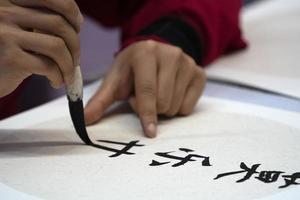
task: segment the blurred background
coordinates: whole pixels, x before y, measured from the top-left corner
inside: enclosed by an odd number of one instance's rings
[[[112,62],[114,54],[118,51],[119,45],[119,29],[106,29],[102,28],[99,24],[95,23],[91,18],[85,16],[85,20],[82,27],[80,35],[81,41],[81,66],[85,84],[90,83],[98,79],[103,76],[109,67]],[[23,111],[42,104],[46,102],[54,99],[63,95],[65,95],[64,88],[57,90],[51,88],[47,79],[43,77],[37,76],[32,76],[29,81],[22,95],[21,102],[21,110]],[[243,0],[244,6],[247,6],[254,2],[260,0]]]

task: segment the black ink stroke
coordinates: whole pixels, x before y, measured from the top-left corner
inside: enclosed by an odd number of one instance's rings
[[[124,146],[122,149],[116,149],[104,146],[97,144],[96,144],[98,148],[108,151],[113,152],[115,153],[109,156],[110,157],[116,157],[120,156],[124,154],[125,155],[132,155],[136,154],[128,151],[134,147],[139,147],[146,146],[142,144],[138,144],[139,142],[139,140],[133,141],[127,143],[123,142],[118,142],[106,140],[96,140],[99,142],[111,144],[121,145]]]
[[[170,154],[175,152],[173,151],[169,152],[158,152],[154,154],[156,155],[165,158],[171,159],[174,160],[178,160],[180,161],[172,165],[172,167],[178,167],[184,165],[189,162],[196,161],[196,159],[194,158],[199,158],[203,159],[202,164],[202,166],[211,166],[209,159],[209,157],[196,154],[188,154],[188,155],[184,157],[172,155]],[[161,162],[154,160],[152,160],[152,163],[148,165],[151,166],[157,166],[164,165],[169,163],[171,162]],[[192,150],[185,148],[179,148],[179,150],[184,152],[187,153],[194,152],[194,150]]]

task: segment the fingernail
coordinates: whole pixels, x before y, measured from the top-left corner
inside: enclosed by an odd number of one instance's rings
[[[150,123],[146,128],[146,133],[148,137],[152,138],[156,137],[156,133],[157,129],[155,124],[154,123]]]
[[[62,84],[55,83],[49,80],[49,82],[52,88],[57,89],[61,88]]]

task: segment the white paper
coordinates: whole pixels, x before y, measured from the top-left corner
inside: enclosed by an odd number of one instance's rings
[[[225,57],[217,61],[207,68],[208,77],[212,79],[226,81],[251,86],[294,97],[300,98],[300,66],[299,62],[300,42],[300,0],[270,0],[268,1],[263,1],[254,6],[250,7],[243,11],[242,24],[246,39],[248,40],[250,45],[248,49]]]
[[[20,119],[16,118],[0,124],[0,182],[14,190],[43,199],[234,199],[276,199],[283,196],[287,199],[294,199],[300,196],[299,186],[291,186],[285,189],[277,188],[285,183],[281,176],[275,183],[263,183],[256,178],[258,174],[253,175],[250,179],[240,183],[235,182],[244,177],[245,173],[237,174],[213,180],[218,174],[241,170],[240,165],[242,161],[249,167],[255,164],[262,164],[256,171],[271,170],[284,171],[286,176],[300,171],[300,123],[300,114],[277,110],[229,101],[219,100],[211,98],[203,98],[197,106],[193,116],[162,121],[159,126],[159,136],[155,139],[148,139],[143,136],[137,117],[131,113],[123,112],[122,114],[109,116],[100,123],[87,129],[94,141],[100,139],[121,142],[127,142],[138,140],[143,146],[130,149],[133,155],[122,155],[118,157],[111,158],[112,152],[106,151],[83,145],[76,135],[67,112],[62,111],[63,104],[57,103],[52,108],[52,112],[57,112],[58,117],[52,116],[43,121],[39,119],[33,119],[30,125],[23,124],[22,128],[9,127]],[[175,151],[169,154],[184,157],[188,154],[178,148],[187,148],[195,151],[191,153],[209,157],[211,166],[202,166],[203,159],[197,158],[193,161],[177,167],[171,167],[179,161],[160,157],[154,153]],[[152,160],[171,163],[159,166],[149,166]],[[98,143],[113,148],[121,148],[124,146]],[[46,108],[42,108],[34,114],[41,115]]]

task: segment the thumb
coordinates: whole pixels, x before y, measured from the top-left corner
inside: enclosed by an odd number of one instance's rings
[[[85,123],[88,125],[94,124],[100,120],[107,108],[116,101],[115,95],[117,91],[119,83],[118,82],[118,75],[114,73],[110,73],[112,74],[108,74],[108,76],[104,81],[100,87],[91,99],[90,99],[85,108]]]

